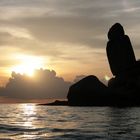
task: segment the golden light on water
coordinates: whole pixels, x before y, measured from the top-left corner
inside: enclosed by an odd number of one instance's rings
[[[33,127],[31,128],[35,128],[35,127],[34,123],[33,125],[34,121],[35,118],[34,117],[36,114],[36,106],[32,104],[21,104],[20,107],[21,112],[22,111],[21,115],[24,116],[23,119],[23,126],[27,127],[28,128]]]
[[[36,114],[36,108],[35,107],[37,106],[30,104],[23,104],[22,108],[25,115],[29,116],[32,115]]]
[[[21,64],[16,65],[10,69],[12,70],[10,71],[13,71],[17,73],[29,75],[27,76],[33,76],[34,74],[35,69],[43,68],[44,66],[43,62],[44,64],[44,62],[42,58],[33,56],[24,55],[21,55],[17,56],[17,59],[19,59],[20,63]]]

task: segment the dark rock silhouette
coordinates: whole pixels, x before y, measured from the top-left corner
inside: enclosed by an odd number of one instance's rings
[[[81,80],[75,84],[70,87],[67,98],[68,98],[68,105],[73,106],[122,106],[136,106],[140,105],[140,96],[138,91],[140,90],[139,88],[129,87],[128,85],[127,89],[122,83],[122,85],[117,81],[115,81],[119,79],[113,79],[109,82],[114,82],[118,83],[114,85],[117,86],[112,88],[108,87],[107,87],[96,78],[98,77],[92,76],[87,76],[87,77]]]
[[[97,105],[101,98],[99,97],[103,96],[102,97],[106,95],[107,91],[107,87],[102,83],[100,82],[96,76],[91,76],[93,75],[89,76],[88,76],[84,78],[70,87],[67,98],[68,98],[68,104],[71,105],[80,105],[78,106],[85,105]]]
[[[108,33],[109,42],[107,44],[107,53],[108,59],[112,73],[116,76],[110,80],[108,84],[109,87],[112,88],[118,88],[122,87],[126,89],[136,89],[138,88],[137,83],[139,83],[140,71],[140,61],[136,61],[134,53],[129,37],[126,34],[125,36],[123,28],[120,23],[115,23],[111,28]]]
[[[107,44],[107,53],[108,59],[110,66],[112,72],[115,77],[110,79],[108,83],[108,88],[112,94],[113,96],[115,93],[115,99],[111,98],[114,100],[115,105],[128,106],[133,106],[140,105],[140,93],[139,95],[140,87],[140,61],[136,61],[134,53],[129,37],[124,34],[124,31],[122,26],[118,23],[115,23],[111,28],[108,33],[109,42]]]
[[[113,74],[119,76],[117,75],[123,74],[130,69],[135,65],[136,61],[134,53],[129,37],[126,35],[125,35],[123,27],[118,23],[115,23],[110,29],[108,33],[108,36],[109,40],[107,44],[107,55],[111,70]]]
[[[69,105],[80,106],[132,106],[136,106],[140,105],[140,93],[139,95],[140,87],[140,61],[136,61],[134,53],[129,37],[125,35],[123,27],[119,23],[115,23],[110,29],[108,33],[108,36],[109,40],[107,44],[107,55],[110,66],[112,73],[115,77],[111,78],[108,83],[108,87],[107,87],[96,78],[98,77],[93,76],[89,76],[85,78],[73,85],[69,88],[68,97],[67,95]]]
[[[110,79],[108,83],[108,87],[101,83],[96,76],[91,75],[84,78],[70,87],[69,90],[67,97],[68,98],[68,102],[64,102],[65,106],[67,104],[71,106],[140,106],[140,61],[136,61],[134,53],[129,37],[125,35],[123,27],[119,23],[115,23],[110,29],[108,33],[108,36],[109,40],[107,44],[107,55],[110,66],[110,68],[114,77]],[[59,102],[54,102],[53,105],[55,104],[56,105],[61,103]]]
[[[52,105],[57,106],[55,105],[60,106],[67,106],[68,105],[68,101],[64,101],[56,100],[55,101],[51,103],[40,104],[38,105],[43,105],[54,106]]]

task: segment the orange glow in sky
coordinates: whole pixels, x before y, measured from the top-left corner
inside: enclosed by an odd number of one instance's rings
[[[42,58],[33,56],[23,55],[18,55],[17,57],[20,61],[21,63],[17,65],[16,65],[10,69],[12,70],[10,71],[13,71],[17,73],[29,75],[27,76],[33,76],[34,74],[35,69],[39,69],[44,67],[43,60]]]

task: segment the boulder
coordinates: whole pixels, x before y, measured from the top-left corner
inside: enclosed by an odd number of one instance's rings
[[[72,85],[69,89],[68,95],[67,96],[68,100],[68,104],[71,105],[78,106],[76,105],[83,106],[98,105],[103,103],[102,100],[104,100],[104,96],[105,96],[107,92],[107,88],[104,84],[100,82],[98,78],[95,76],[92,75],[88,76],[84,78],[78,82]]]
[[[124,30],[121,24],[117,23],[110,28],[110,29],[108,33],[108,37],[109,41],[108,40],[106,51],[107,49],[107,55],[110,67],[111,70],[113,75],[116,76],[120,75],[125,74],[125,72],[132,68],[136,63],[136,61],[134,53],[129,37],[126,35],[125,34]]]

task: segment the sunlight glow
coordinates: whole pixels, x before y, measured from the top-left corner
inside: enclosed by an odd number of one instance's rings
[[[104,76],[106,77],[104,77],[106,81],[109,81],[110,79],[110,77],[106,75]]]
[[[24,114],[29,116],[35,114],[36,114],[35,109],[35,105],[29,104],[23,104],[22,107]]]
[[[21,112],[22,118],[24,116],[22,123],[24,124],[21,124],[25,127],[30,128],[35,128],[34,121],[35,118],[34,117],[36,114],[36,106],[33,104],[20,104],[19,107],[22,113]]]
[[[35,69],[38,69],[44,67],[43,62],[43,60],[39,57],[31,56],[23,55],[19,55],[21,56],[17,56],[17,60],[18,58],[21,62],[21,64],[17,65],[13,67],[12,67],[11,71],[13,71],[17,73],[24,74],[25,74],[29,76],[33,76],[34,74]]]

